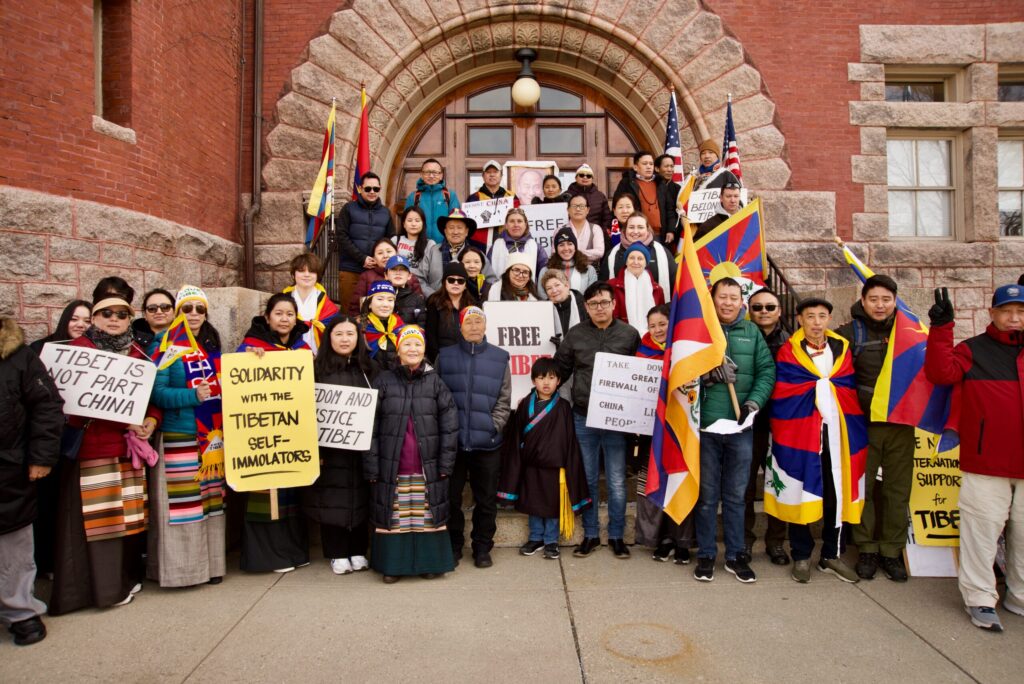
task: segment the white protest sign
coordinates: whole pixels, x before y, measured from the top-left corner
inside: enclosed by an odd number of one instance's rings
[[[692,224],[699,224],[709,219],[717,213],[720,206],[719,200],[721,188],[710,188],[696,191],[691,194],[688,205],[687,218]],[[747,205],[747,189],[743,187],[740,191],[741,206]]]
[[[69,415],[106,420],[132,425],[141,424],[144,420],[157,370],[155,364],[151,361],[86,347],[57,344],[45,344],[41,354],[41,359],[57,386],[64,401],[64,412]]]
[[[521,206],[527,216],[530,232],[540,247],[544,249],[550,254],[552,250],[551,245],[555,233],[562,227],[568,224],[568,203],[552,203],[527,205]]]
[[[314,383],[318,429],[318,446],[361,451],[369,450],[371,444],[378,390],[331,384]]]
[[[593,428],[647,435],[653,435],[663,364],[663,360],[628,356],[599,352],[595,356],[586,426]]]
[[[533,387],[530,375],[534,361],[539,358],[553,356],[557,348],[551,340],[554,335],[554,308],[550,302],[496,302],[488,301],[483,304],[487,319],[486,337],[488,342],[510,353],[510,368],[512,384],[512,406],[527,395]]]
[[[464,203],[461,208],[463,212],[477,223],[478,228],[486,228],[504,225],[506,213],[513,207],[514,197],[508,195],[507,197]]]

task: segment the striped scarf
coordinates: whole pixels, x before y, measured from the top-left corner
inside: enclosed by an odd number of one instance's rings
[[[394,314],[388,317],[386,324],[380,320],[376,314],[370,313],[366,315],[366,323],[364,329],[364,334],[371,358],[376,358],[378,352],[389,349],[395,350],[397,346],[397,337],[404,323],[398,315]]]
[[[636,355],[638,357],[644,358],[663,359],[665,351],[665,343],[660,344],[653,340],[649,331],[643,337],[641,341],[640,346],[637,350]]]

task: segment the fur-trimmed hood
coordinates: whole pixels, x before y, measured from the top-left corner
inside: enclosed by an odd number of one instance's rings
[[[24,335],[22,330],[14,319],[4,317],[0,319],[0,359],[7,359],[24,344]]]

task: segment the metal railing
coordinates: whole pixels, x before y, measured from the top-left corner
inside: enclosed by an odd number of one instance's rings
[[[780,323],[786,331],[792,334],[796,329],[796,308],[801,298],[790,284],[779,267],[773,260],[770,255],[767,255],[768,271],[765,280],[768,287],[778,295],[782,309]]]
[[[321,259],[323,266],[323,270],[320,281],[332,301],[338,302],[340,296],[339,281],[339,253],[335,223],[336,212],[334,218],[325,226],[317,240],[312,247],[311,251]]]

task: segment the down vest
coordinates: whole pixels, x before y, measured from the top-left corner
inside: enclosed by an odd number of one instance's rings
[[[758,327],[752,322],[743,318],[742,314],[732,325],[723,325],[727,343],[726,354],[737,365],[735,389],[739,405],[747,401],[755,402],[761,410],[766,406],[774,388],[776,374],[775,363],[768,345]],[[727,385],[719,383],[704,388],[701,407],[701,427],[705,428],[721,418],[736,420]]]
[[[372,495],[370,520],[377,528],[390,529],[392,508],[396,491],[400,454],[409,418],[413,420],[426,486],[427,501],[435,524],[442,525],[447,522],[449,511],[449,485],[446,478],[452,474],[457,452],[458,428],[458,412],[450,392],[435,369],[424,363],[413,372],[405,366],[381,374],[373,384],[379,391],[373,442],[370,450],[363,455],[364,477],[371,482]]]
[[[502,433],[511,411],[511,379],[508,352],[484,342],[476,344],[465,341],[441,349],[438,354],[437,371],[451,392],[458,410],[459,426],[459,449],[464,451],[477,450],[493,450],[502,446]]]
[[[0,319],[0,446],[0,536],[32,524],[37,514],[36,484],[28,479],[28,465],[52,466],[57,462],[63,424],[62,401],[46,369],[33,351],[24,345],[22,331],[13,319]]]

